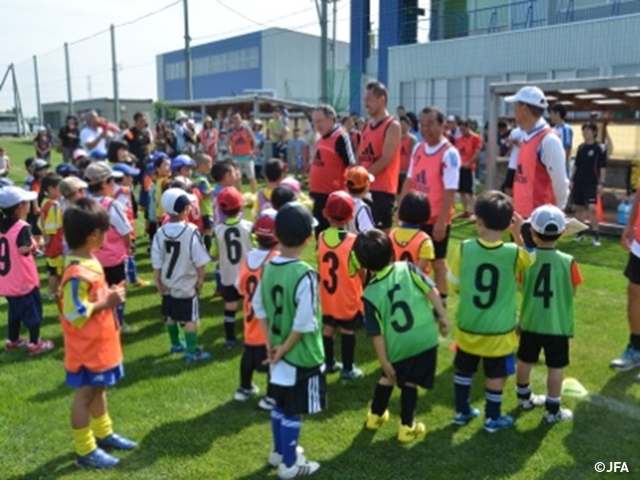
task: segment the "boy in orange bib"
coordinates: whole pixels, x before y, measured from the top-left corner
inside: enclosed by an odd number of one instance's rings
[[[400,226],[394,229],[389,235],[394,249],[395,261],[404,261],[414,264],[419,270],[428,276],[430,272],[430,262],[435,259],[434,247],[430,236],[421,230],[421,226],[430,218],[430,204],[427,196],[419,192],[409,192],[402,200],[399,208],[398,215]]]

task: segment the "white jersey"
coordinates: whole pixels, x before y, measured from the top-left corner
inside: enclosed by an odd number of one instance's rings
[[[196,297],[197,269],[205,265],[211,260],[203,244],[198,229],[194,225],[184,222],[171,222],[162,226],[156,233],[154,237],[151,252],[152,267],[156,270],[161,270],[161,281],[169,290],[169,295],[175,298],[191,298]]]
[[[227,220],[223,223],[215,226],[214,233],[218,247],[221,284],[224,286],[234,286],[239,275],[241,265],[248,253],[252,248],[251,235],[252,237],[252,223],[243,219],[232,218]]]
[[[354,217],[347,225],[347,230],[352,233],[358,234],[368,230],[374,228],[372,212],[370,206],[362,199],[358,198],[354,198]]]

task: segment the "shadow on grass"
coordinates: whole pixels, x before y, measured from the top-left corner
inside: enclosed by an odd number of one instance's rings
[[[52,479],[71,474],[79,470],[80,467],[76,466],[75,463],[76,455],[72,453],[67,453],[56,458],[36,468],[30,472],[23,475],[14,476],[9,478],[9,480],[42,479],[50,478]]]

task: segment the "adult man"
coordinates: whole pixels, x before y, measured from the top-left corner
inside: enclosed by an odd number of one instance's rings
[[[252,130],[244,123],[240,114],[236,112],[232,115],[231,119],[230,148],[233,160],[239,165],[241,171],[249,180],[251,192],[256,193],[257,189],[257,185],[255,177],[254,158],[254,152],[256,143]]]
[[[435,273],[436,283],[443,300],[447,297],[448,292],[446,255],[456,192],[458,188],[460,168],[460,155],[456,148],[451,145],[445,136],[445,118],[443,112],[434,107],[427,107],[422,110],[420,117],[420,130],[425,140],[416,146],[412,155],[406,181],[403,186],[400,198],[400,203],[405,195],[412,191],[423,192],[429,199],[431,210],[431,217],[422,229],[432,237],[435,254],[435,259],[432,263]]]
[[[183,112],[178,112],[176,115],[176,122],[174,127],[174,131],[176,146],[176,150],[177,154],[182,153],[185,148],[190,134],[187,124],[188,116]]]
[[[473,213],[474,205],[474,173],[477,167],[477,162],[483,146],[482,138],[477,134],[471,130],[471,122],[467,118],[459,123],[461,135],[455,139],[455,146],[459,151],[462,163],[461,165],[458,191],[460,192],[463,208],[463,212],[458,216],[461,218],[470,218]]]
[[[399,120],[406,115],[406,111],[404,107],[405,106],[398,106],[397,109],[397,114],[396,118]]]
[[[517,123],[524,133],[520,148],[514,181],[513,192],[515,212],[527,219],[536,207],[546,204],[553,204],[564,210],[568,195],[568,181],[566,173],[566,155],[560,139],[542,117],[548,103],[542,91],[536,86],[524,86],[515,95],[504,98],[506,102],[513,104],[514,116]],[[522,230],[523,238],[527,247],[535,248],[530,231],[530,224],[525,223]]]
[[[95,149],[106,150],[107,148],[107,140],[110,136],[110,134],[106,129],[99,125],[99,116],[95,110],[91,110],[85,114],[85,120],[86,124],[80,133],[80,143],[83,149],[84,149],[88,152]]]
[[[136,157],[137,161],[137,166],[141,172],[144,172],[147,158],[150,152],[150,145],[152,141],[152,136],[150,131],[148,128],[148,121],[146,115],[141,112],[136,112],[133,117],[134,121],[134,126],[125,131],[122,139],[128,144],[130,153]]]
[[[562,104],[555,104],[549,109],[551,122],[560,139],[565,152],[565,157],[567,172],[569,172],[570,159],[573,140],[573,132],[570,126],[565,121],[567,113],[566,107]]]
[[[316,229],[317,236],[329,226],[323,212],[328,197],[332,192],[344,189],[344,174],[347,167],[355,164],[355,157],[349,136],[342,127],[338,125],[335,110],[330,105],[320,105],[313,110],[312,117],[313,125],[320,138],[316,141],[315,152],[311,165],[309,177],[310,195],[314,201],[313,214],[318,222]]]
[[[366,168],[375,178],[370,190],[373,202],[372,212],[376,228],[389,232],[392,226],[395,197],[398,189],[398,181],[400,169],[400,157],[401,129],[398,121],[393,118],[387,110],[388,93],[386,87],[380,82],[370,82],[366,87],[365,107],[370,117],[362,135],[359,154],[360,164]]]
[[[458,127],[459,118],[455,115],[450,115],[446,117],[445,132],[445,136],[452,145],[454,144],[456,139],[460,136],[460,130]]]

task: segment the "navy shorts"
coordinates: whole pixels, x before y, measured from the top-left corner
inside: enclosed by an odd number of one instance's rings
[[[477,371],[481,359],[483,363],[485,377],[489,379],[498,378],[503,378],[515,374],[515,354],[510,354],[505,356],[495,357],[484,357],[466,352],[458,348],[455,356],[454,363],[456,370],[462,373],[473,374]]]
[[[630,252],[628,262],[624,272],[625,277],[629,280],[629,282],[636,285],[640,285],[640,258]]]
[[[323,316],[322,321],[323,325],[326,325],[333,328],[338,328],[353,332],[362,329],[364,326],[364,321],[362,313],[358,311],[358,313],[353,319],[349,320],[343,320],[337,319],[331,316],[325,315]]]
[[[71,387],[78,388],[87,386],[94,387],[103,387],[115,385],[124,375],[124,369],[122,363],[114,367],[102,372],[93,372],[84,367],[83,367],[77,372],[66,372],[66,385]]]
[[[396,373],[397,385],[401,387],[407,384],[414,384],[426,389],[432,389],[434,384],[437,362],[437,346],[436,346],[417,355],[394,363],[392,365]]]
[[[39,288],[35,287],[29,294],[17,297],[7,297],[8,307],[8,313],[9,323],[17,322],[21,321],[26,328],[31,328],[41,324],[43,317],[43,313],[42,300]]]
[[[434,224],[425,224],[421,226],[421,230],[429,235],[432,239],[434,249],[435,259],[446,259],[447,254],[448,250],[448,246],[450,235],[451,225],[447,225],[446,230],[445,236],[441,241],[437,241],[433,238]]]

